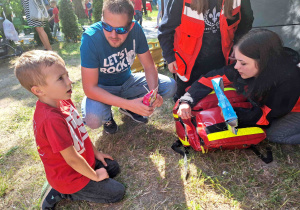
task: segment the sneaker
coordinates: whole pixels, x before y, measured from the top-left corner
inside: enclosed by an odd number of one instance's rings
[[[139,123],[147,123],[148,121],[148,117],[145,117],[137,114],[125,109],[119,108],[119,112],[128,116],[135,121]]]
[[[113,118],[111,118],[108,122],[104,123],[103,128],[104,126],[104,131],[109,134],[113,134],[117,132],[118,128],[118,127]]]
[[[55,205],[61,200],[63,199],[62,194],[57,191],[54,189],[48,184],[45,189],[46,191],[41,194],[43,194],[41,202],[42,206],[41,205],[42,210],[49,209],[54,209]]]

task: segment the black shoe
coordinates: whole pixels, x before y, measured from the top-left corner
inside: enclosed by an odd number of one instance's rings
[[[117,132],[118,128],[118,127],[113,118],[111,118],[108,122],[104,123],[103,128],[104,126],[104,131],[109,134],[113,134]]]
[[[61,200],[63,199],[62,194],[57,191],[54,189],[49,185],[45,192],[41,202],[42,204],[42,210],[49,209],[54,209],[55,205]]]
[[[128,116],[135,121],[139,123],[146,123],[148,122],[148,118],[137,114],[125,109],[119,108],[119,112]]]

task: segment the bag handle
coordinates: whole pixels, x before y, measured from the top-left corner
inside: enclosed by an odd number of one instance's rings
[[[185,148],[184,146],[184,150],[186,151],[181,150],[180,147],[183,146],[180,140],[178,139],[177,141],[172,144],[171,148],[176,152],[183,156],[184,162],[184,169],[185,179],[187,180],[189,176],[188,164],[187,157],[187,156],[189,153],[186,146]]]
[[[273,157],[271,147],[266,147],[267,155],[267,157],[263,157],[265,156],[261,153],[259,151],[256,147],[255,145],[252,145],[248,148],[250,149],[264,162],[267,164],[273,161]]]

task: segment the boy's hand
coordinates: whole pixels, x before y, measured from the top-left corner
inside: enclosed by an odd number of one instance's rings
[[[98,179],[94,181],[98,182],[103,180],[109,178],[109,176],[105,168],[101,168],[96,170],[95,171]]]
[[[102,152],[97,151],[97,153],[95,153],[95,155],[96,159],[102,162],[104,166],[107,166],[107,164],[105,160],[105,158],[112,160],[114,159],[110,156],[110,155],[102,153]]]

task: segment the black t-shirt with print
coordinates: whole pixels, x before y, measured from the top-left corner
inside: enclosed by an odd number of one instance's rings
[[[199,61],[204,60],[211,57],[213,60],[213,57],[218,57],[218,58],[223,56],[222,51],[221,43],[220,24],[219,20],[220,16],[221,5],[219,3],[218,5],[218,0],[209,0],[209,8],[205,14],[204,13],[205,30],[203,36],[201,49],[197,59]]]

